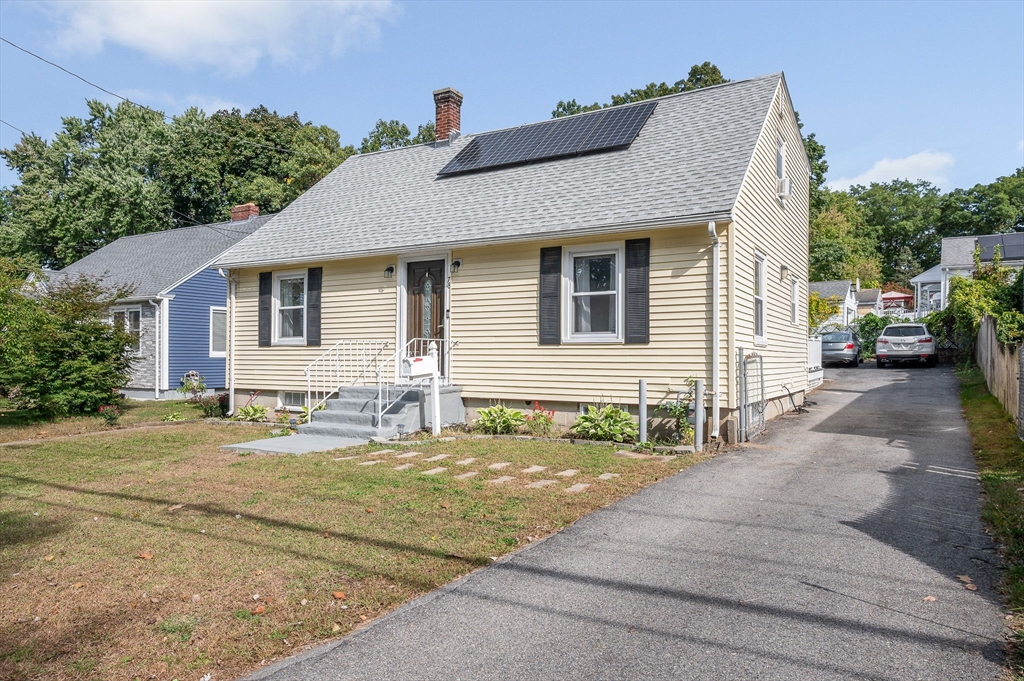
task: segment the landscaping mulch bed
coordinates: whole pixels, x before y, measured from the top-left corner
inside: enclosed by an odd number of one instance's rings
[[[219,451],[220,445],[261,437],[260,431],[196,422],[172,429],[117,433],[0,449],[0,672],[3,679],[197,679],[208,673],[214,681],[229,679],[352,630],[410,600],[566,526],[585,515],[698,461],[694,455],[640,460],[614,456],[615,448],[532,441],[464,439],[396,447],[378,445],[305,456],[247,456]]]

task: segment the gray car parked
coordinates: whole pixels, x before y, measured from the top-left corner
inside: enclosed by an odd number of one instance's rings
[[[860,344],[856,334],[846,331],[826,333],[822,337],[822,363],[839,362],[857,367],[860,362]]]

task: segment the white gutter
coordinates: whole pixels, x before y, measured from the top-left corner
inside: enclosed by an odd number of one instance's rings
[[[160,299],[151,299],[148,301],[154,308],[154,332],[155,336],[154,341],[154,399],[159,400],[160,396],[161,374],[161,358],[160,353],[161,347],[161,319],[160,315],[161,307],[161,303]]]
[[[719,434],[720,410],[720,315],[720,241],[717,234],[715,221],[710,221],[708,225],[708,234],[712,241],[713,248],[712,261],[712,342],[713,350],[712,373],[712,392],[713,396],[712,413],[712,426],[708,438],[717,438]]]
[[[234,358],[235,336],[235,307],[236,285],[234,279],[224,269],[218,268],[218,274],[228,282],[228,305],[227,344],[227,360],[229,364],[227,379],[227,386],[229,397],[229,405],[228,416],[233,415],[235,411],[235,395],[234,386],[235,364]]]

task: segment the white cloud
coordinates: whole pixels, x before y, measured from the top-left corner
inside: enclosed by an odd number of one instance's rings
[[[228,75],[244,75],[252,71],[262,59],[305,66],[325,54],[337,56],[350,46],[377,40],[381,24],[396,13],[390,0],[255,2],[212,0],[145,0],[132,2],[56,2],[51,4],[59,25],[57,43],[68,51],[97,53],[108,43],[132,48],[157,59],[189,68],[209,67]]]
[[[925,180],[942,187],[948,183],[946,172],[954,166],[955,158],[947,152],[923,151],[903,158],[885,158],[876,162],[871,168],[852,178],[841,178],[828,182],[828,186],[833,189],[845,189],[853,185],[867,185],[873,182],[888,182],[896,179]]]

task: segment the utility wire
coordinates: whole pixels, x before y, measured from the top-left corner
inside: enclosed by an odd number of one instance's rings
[[[2,119],[0,119],[0,123],[2,123],[15,130],[19,132],[24,136],[25,136],[29,135],[19,128],[7,122]]]
[[[174,121],[173,117],[147,106],[134,102],[95,83],[35,53],[0,36],[1,41],[45,63],[56,68],[77,79],[105,93],[123,101],[154,113],[169,121]],[[311,158],[318,158],[320,156],[294,150],[266,145],[211,130],[203,130],[204,132],[242,143],[270,150],[294,154]]]

